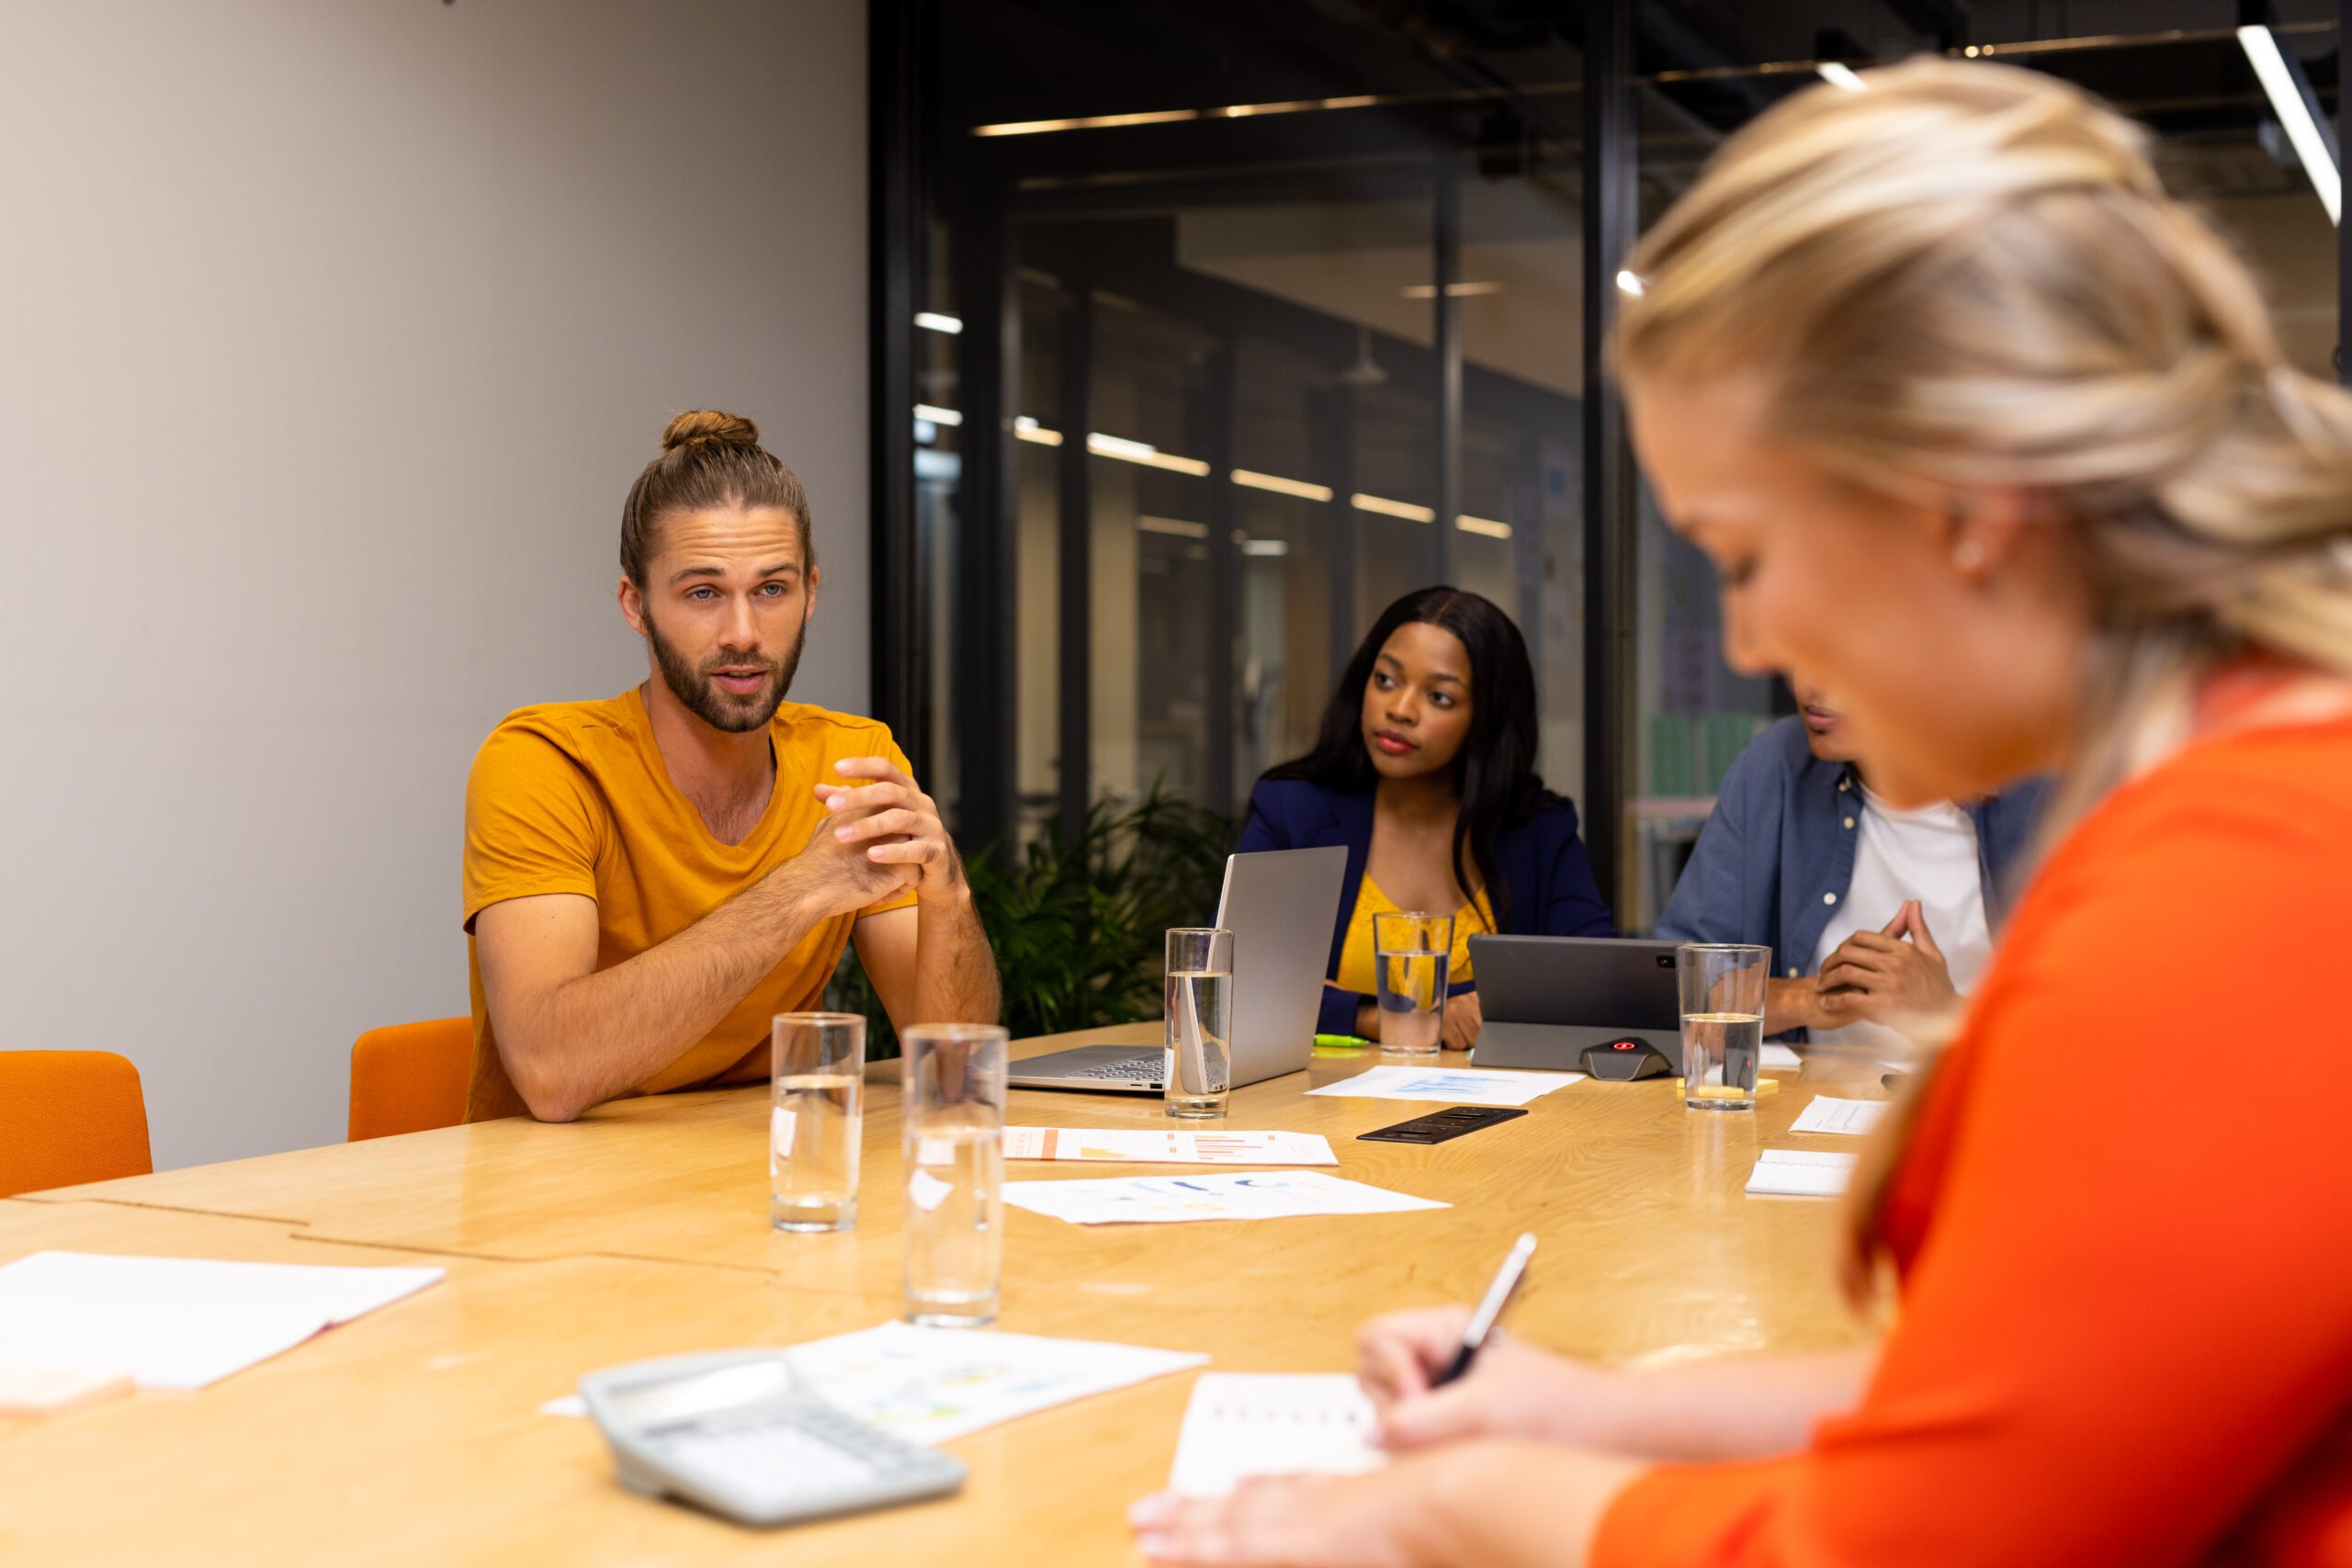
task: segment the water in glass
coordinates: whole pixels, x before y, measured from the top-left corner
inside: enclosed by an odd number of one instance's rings
[[[1165,979],[1166,1055],[1164,1068],[1166,1113],[1179,1118],[1211,1118],[1225,1115],[1231,1085],[1231,1014],[1233,978],[1229,973],[1206,971],[1170,971]]]
[[[822,1073],[785,1076],[775,1081],[770,1149],[771,1221],[777,1230],[826,1231],[849,1228],[854,1223],[859,1171],[863,1077],[856,1074]]]
[[[904,1279],[909,1319],[920,1325],[985,1325],[996,1317],[1003,1245],[1001,1115],[979,1114],[961,1122],[949,1114],[932,1117],[910,1149],[906,1197]]]
[[[1763,1021],[1760,1014],[1718,1013],[1685,1014],[1681,1022],[1687,1104],[1693,1109],[1746,1110],[1754,1109]]]
[[[1416,1055],[1436,1054],[1441,1047],[1443,1009],[1447,992],[1451,950],[1385,951],[1376,954],[1377,998],[1380,1014],[1380,1043],[1385,1051]]]

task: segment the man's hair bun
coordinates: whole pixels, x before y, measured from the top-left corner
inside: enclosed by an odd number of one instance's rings
[[[665,452],[688,445],[710,445],[752,447],[758,446],[759,434],[756,425],[748,419],[718,411],[697,410],[681,413],[670,421],[662,433],[662,445]]]

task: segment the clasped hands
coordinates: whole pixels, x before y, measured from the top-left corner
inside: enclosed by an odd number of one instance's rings
[[[1819,974],[1799,987],[1812,992],[1800,1021],[1810,1027],[1835,1028],[1860,1019],[1896,1027],[1905,1019],[1932,1018],[1950,1010],[1959,1000],[1946,960],[1926,921],[1918,900],[1908,900],[1881,931],[1859,931],[1847,938],[1822,964]]]
[[[857,884],[868,898],[884,896],[896,887],[911,887],[924,899],[962,890],[963,869],[934,800],[886,757],[859,757],[837,761],[834,770],[846,783],[819,783],[812,787],[827,812],[813,830],[807,852]]]

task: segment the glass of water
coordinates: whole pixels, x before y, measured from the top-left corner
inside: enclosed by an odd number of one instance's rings
[[[1761,945],[1683,943],[1677,949],[1687,1106],[1692,1109],[1735,1111],[1754,1109],[1767,982],[1770,973],[1771,949]]]
[[[997,1317],[1003,1244],[1002,1147],[1006,1090],[1008,1032],[1000,1026],[956,1024],[913,1026],[903,1032],[904,1288],[908,1321],[922,1325],[986,1326]]]
[[[1374,915],[1374,951],[1381,1045],[1385,1051],[1418,1055],[1437,1054],[1441,1047],[1444,1008],[1447,997],[1453,917],[1416,912],[1391,912]]]
[[[1225,1116],[1231,1086],[1231,1010],[1233,978],[1233,932],[1218,928],[1179,928],[1166,931],[1164,1000],[1165,1041],[1164,1080],[1166,1114],[1193,1120]]]
[[[852,1013],[797,1012],[775,1015],[772,1027],[772,1109],[769,1150],[772,1224],[778,1230],[804,1232],[846,1231],[854,1226],[859,1178],[865,1020]]]

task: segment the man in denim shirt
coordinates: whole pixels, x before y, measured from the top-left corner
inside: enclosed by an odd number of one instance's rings
[[[1774,951],[1765,1032],[1809,1031],[1812,1040],[1883,1043],[1892,1020],[1938,1012],[1973,987],[2013,889],[2007,881],[2029,843],[2047,787],[2036,782],[1969,805],[1896,810],[1869,792],[1855,763],[1842,718],[1819,692],[1800,690],[1801,714],[1771,725],[1735,761],[1702,836],[1656,928],[1660,940],[1766,944]]]

